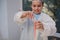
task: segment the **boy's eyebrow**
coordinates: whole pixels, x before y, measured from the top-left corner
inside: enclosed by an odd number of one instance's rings
[[[33,1],[38,1],[38,2],[42,3],[43,6],[44,2],[43,0],[33,0],[32,1],[33,4]]]
[[[31,0],[34,1],[38,1],[43,2],[43,0]]]

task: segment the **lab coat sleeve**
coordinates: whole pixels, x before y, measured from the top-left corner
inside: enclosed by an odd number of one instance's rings
[[[14,17],[14,21],[18,24],[20,25],[25,23],[27,20],[27,18],[20,18],[23,13],[21,10],[20,12],[16,13]]]
[[[56,26],[55,28],[56,25],[54,21],[53,22],[52,18],[47,15],[43,17],[45,18],[44,19],[42,23],[43,23],[44,30],[42,32],[42,36],[53,36],[56,32]]]

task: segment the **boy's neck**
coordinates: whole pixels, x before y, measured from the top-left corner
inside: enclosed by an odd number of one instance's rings
[[[42,13],[35,13],[33,14],[39,15]]]
[[[32,11],[33,14],[40,15],[42,13],[40,12],[41,13],[36,13]]]

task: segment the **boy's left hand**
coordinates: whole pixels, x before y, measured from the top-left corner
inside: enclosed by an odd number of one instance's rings
[[[36,21],[35,23],[36,29],[39,29],[44,30],[43,24],[39,21]]]

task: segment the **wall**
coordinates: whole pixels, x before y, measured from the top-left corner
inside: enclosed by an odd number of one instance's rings
[[[19,10],[20,8],[22,11],[22,0],[0,0],[0,40],[19,40],[20,36],[19,26],[18,28],[17,24],[15,24],[13,20],[14,16]]]
[[[9,36],[9,40],[19,40],[20,36],[19,32],[20,34],[19,30],[19,26],[18,28],[17,24],[15,24],[13,19],[15,14],[17,13],[20,8],[22,11],[22,0],[7,0],[7,6],[8,18],[8,28]]]

